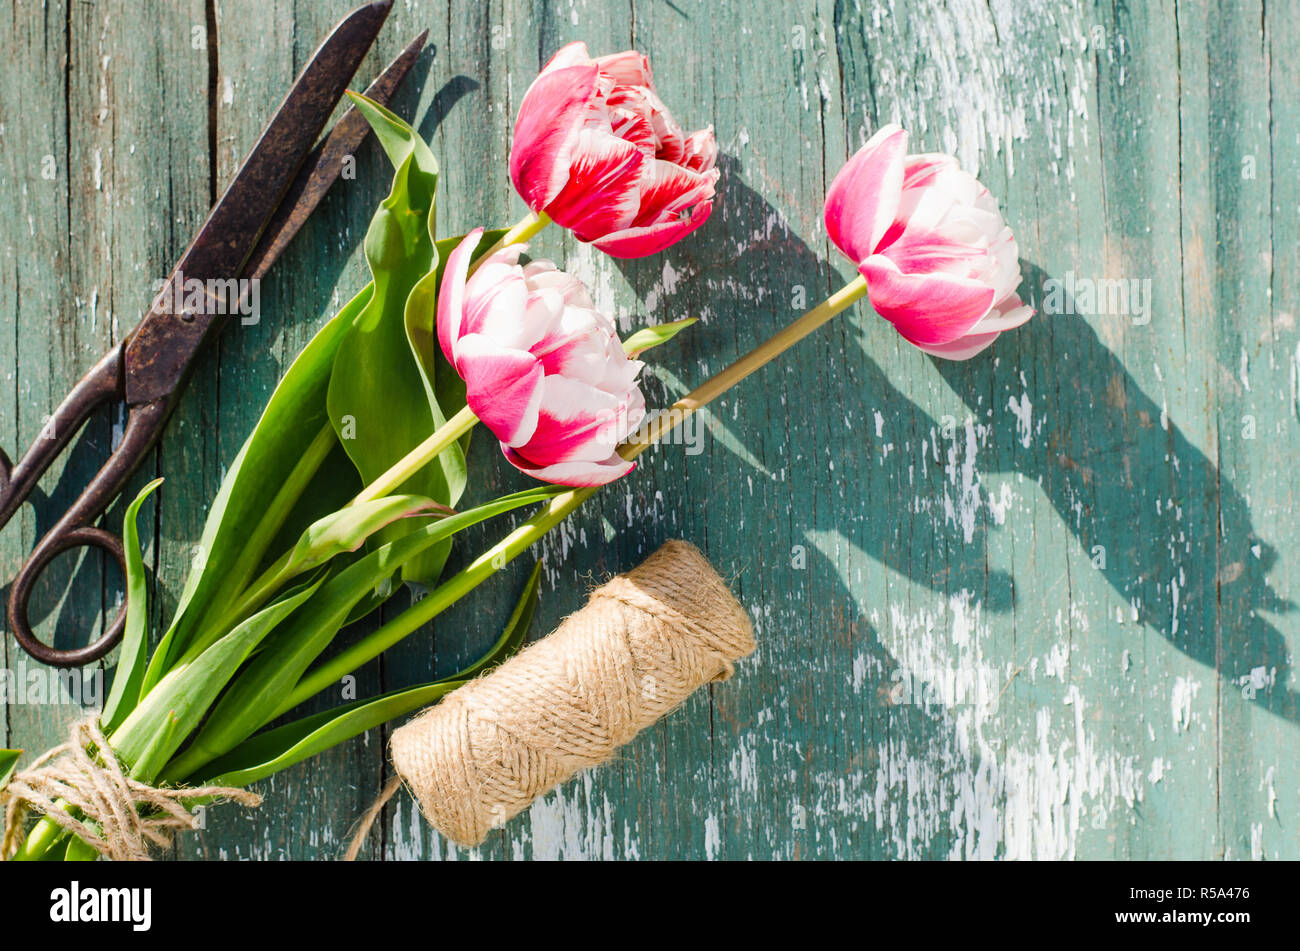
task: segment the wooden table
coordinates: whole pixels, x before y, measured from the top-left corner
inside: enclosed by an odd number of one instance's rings
[[[1080,4],[1059,0],[769,3],[409,2],[395,9],[363,78],[427,26],[431,45],[395,106],[426,134],[441,160],[440,233],[515,221],[523,211],[505,170],[514,110],[538,66],[565,41],[582,38],[598,53],[635,46],[651,55],[663,97],[688,128],[714,123],[723,152],[722,200],[707,228],[660,257],[617,263],[551,228],[533,250],[568,262],[626,331],[649,320],[702,317],[690,335],[654,354],[646,392],[660,406],[758,341],[853,275],[827,242],[820,205],[831,176],[879,123],[902,121],[919,149],[952,151],[994,191],[1020,240],[1024,285],[1040,315],[970,363],[940,363],[911,348],[863,304],[715,406],[695,446],[665,446],[540,547],[546,578],[536,634],[579,606],[591,582],[630,567],[671,536],[700,544],[756,617],[760,648],[732,681],[701,692],[608,765],[549,795],[479,850],[487,858],[1253,858],[1300,858],[1295,598],[1300,591],[1300,60],[1292,52],[1300,5],[1283,2]],[[22,449],[94,357],[128,331],[304,60],[351,1],[191,0],[145,6],[123,0],[16,0],[0,11],[0,218],[6,235],[0,263],[0,445]],[[167,476],[147,530],[157,612],[170,616],[217,485],[284,367],[319,325],[366,281],[360,241],[391,172],[372,142],[261,289],[262,321],[232,330],[196,374],[146,474]],[[216,809],[174,848],[177,857],[333,858],[384,779],[386,731],[377,731],[265,782],[262,810]],[[359,696],[448,672],[494,639],[529,566],[525,560],[362,673]],[[80,643],[119,597],[120,579],[94,555],[67,558],[40,598],[41,632],[63,646]],[[117,419],[105,413],[85,430],[64,468],[0,538],[4,579],[107,452]],[[387,810],[364,855],[393,858],[465,857],[429,831],[405,794]],[[37,749],[58,741],[79,707],[48,703],[6,705],[3,744]],[[476,499],[524,484],[480,433],[473,452]],[[462,537],[453,568],[496,537],[487,531]],[[9,636],[3,661],[11,671],[36,671]]]

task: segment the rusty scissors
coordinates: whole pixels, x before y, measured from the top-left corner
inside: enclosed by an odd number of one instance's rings
[[[28,604],[37,578],[58,555],[76,547],[96,546],[111,554],[125,573],[122,539],[95,524],[157,441],[200,352],[228,321],[213,307],[193,307],[190,296],[159,294],[136,328],[102,357],[68,394],[34,444],[15,466],[0,450],[0,529],[11,519],[53,461],[100,405],[125,404],[125,424],[119,444],[66,513],[40,538],[13,581],[7,611],[10,627],[24,650],[43,663],[71,668],[103,657],[121,637],[125,624],[125,603],[99,640],[77,649],[56,649],[36,638],[29,623]],[[370,127],[355,109],[349,109],[324,138],[316,141],[389,15],[391,0],[360,6],[341,21],[319,47],[163,285],[167,287],[181,274],[186,283],[196,278],[209,288],[237,279],[244,290],[266,273],[339,175],[344,160],[359,147]],[[413,65],[424,44],[427,31],[410,43],[365,92],[371,98],[386,105]]]

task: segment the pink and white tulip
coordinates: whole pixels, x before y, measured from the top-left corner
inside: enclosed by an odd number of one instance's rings
[[[592,60],[584,43],[573,42],[560,49],[529,88],[518,111],[510,160],[510,174],[515,187],[531,209],[547,216],[614,257],[632,258],[657,253],[703,225],[710,215],[719,172],[714,168],[718,150],[711,127],[685,135],[655,92],[649,62],[641,53],[631,50]]]
[[[908,133],[894,124],[880,129],[837,175],[826,196],[825,219],[831,241],[854,263],[866,280],[871,305],[907,340],[930,354],[953,359],[968,359],[989,346],[1000,333],[1025,323],[1034,313],[1015,293],[1021,280],[1017,244],[990,191],[946,154],[906,154]]]
[[[638,427],[645,414],[645,402],[635,378],[644,364],[627,358],[611,320],[595,308],[583,283],[542,259],[520,266],[518,258],[525,245],[511,245],[491,255],[467,278],[471,257],[483,231],[472,231],[449,256],[438,299],[438,335],[442,351],[466,384],[468,406],[499,440],[507,460],[522,471],[542,481],[575,486],[601,485],[623,476],[635,466],[615,453],[617,445]]]

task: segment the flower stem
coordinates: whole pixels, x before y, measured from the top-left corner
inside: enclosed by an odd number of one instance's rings
[[[631,436],[620,448],[619,453],[626,459],[634,458],[699,409],[795,345],[865,295],[867,288],[865,279],[860,275],[847,285],[770,338],[675,402],[667,412],[656,414],[650,424]]]
[[[477,417],[466,406],[391,468],[364,489],[350,504],[356,504],[378,498],[388,494],[426,465],[478,422]],[[470,266],[470,274],[492,254],[509,245],[526,241],[546,227],[552,220],[543,212],[530,212],[486,251],[476,256]]]
[[[375,657],[434,618],[545,535],[598,490],[599,486],[573,489],[552,499],[546,508],[522,524],[431,593],[369,635],[306,673],[268,721],[310,698]],[[858,277],[832,296],[675,403],[671,412],[657,415],[655,422],[623,443],[619,453],[628,459],[634,458],[691,414],[784,352],[866,294],[865,279]]]
[[[479,421],[477,417],[467,405],[395,464],[369,484],[350,504],[355,505],[386,496],[444,451]]]
[[[530,212],[512,227],[494,244],[482,254],[477,256],[470,266],[469,273],[473,274],[479,265],[494,253],[512,244],[520,243],[530,239],[546,227],[553,220],[544,212]]]
[[[586,487],[565,492],[551,500],[545,509],[517,527],[503,539],[425,597],[366,637],[308,672],[267,721],[274,719],[324,689],[378,655],[431,620],[528,548],[596,491],[598,487]]]
[[[37,861],[55,845],[65,830],[51,819],[43,816],[33,827],[22,845],[11,858],[12,861]],[[69,814],[75,814],[76,808],[63,799],[55,800],[56,807]]]
[[[220,579],[209,603],[213,605],[230,605],[241,601],[267,549],[337,443],[333,428],[327,421],[306,448],[259,517],[243,544],[235,561]],[[187,617],[182,613],[173,623],[173,629],[164,639],[163,644],[170,642],[168,649],[155,652],[148,662],[141,694],[148,693],[179,661],[179,656],[193,659],[242,620],[225,609],[219,613],[215,606],[211,612],[205,612],[195,626],[175,627]]]

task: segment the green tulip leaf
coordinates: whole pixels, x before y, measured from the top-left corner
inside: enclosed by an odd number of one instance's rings
[[[150,782],[203,718],[221,691],[269,633],[313,594],[324,580],[323,576],[287,593],[245,621],[205,650],[196,658],[169,671],[111,735],[110,742],[120,758],[130,765],[134,777]]]
[[[250,738],[227,754],[207,765],[202,782],[221,785],[246,786],[382,724],[436,702],[474,677],[503,662],[515,653],[526,640],[537,602],[541,568],[540,561],[535,567],[501,637],[478,661],[454,675],[421,686],[396,690],[370,700],[360,700],[301,719]]]
[[[471,679],[502,663],[521,649],[530,630],[539,598],[542,564],[539,560],[534,565],[521,596],[499,639],[487,653],[473,664],[456,674],[456,678],[466,680]]]
[[[0,749],[0,791],[6,786],[14,773],[18,762],[24,750],[12,749]]]
[[[669,323],[646,327],[634,333],[623,341],[623,347],[628,356],[634,358],[647,350],[665,343],[672,339],[680,332],[698,321],[698,318],[687,318]]]
[[[562,487],[545,486],[516,493],[415,529],[396,541],[383,545],[327,579],[310,601],[278,630],[273,642],[239,673],[213,710],[196,739],[167,770],[163,779],[182,782],[211,759],[224,754],[282,713],[283,701],[312,662],[326,649],[341,628],[348,623],[354,606],[365,599],[378,581],[392,575],[405,561],[471,525],[526,505],[547,501],[563,491]]]
[[[110,691],[100,718],[102,729],[111,732],[138,702],[146,671],[148,643],[147,577],[140,545],[137,520],[139,511],[145,500],[164,480],[156,479],[142,489],[125,513],[122,538],[125,561],[127,612],[121,651]]]
[[[414,155],[420,167],[436,177],[439,170],[436,158],[416,132],[401,118],[381,104],[363,94],[348,90],[347,94],[355,106],[367,121],[383,149],[395,167],[400,167],[407,158]]]
[[[391,692],[367,701],[358,701],[302,719],[251,738],[226,755],[212,762],[209,768],[216,774],[210,779],[202,780],[203,784],[230,786],[245,786],[271,775],[384,723],[433,703],[460,685],[460,681],[449,680]]]
[[[326,392],[335,356],[353,319],[363,310],[373,293],[373,285],[368,285],[316,334],[285,373],[256,425],[228,471],[212,506],[173,620],[153,654],[140,693],[147,693],[168,671],[174,658],[181,656],[206,621],[223,606],[235,600],[261,566],[272,540],[284,530],[291,513],[302,520],[292,531],[293,537],[319,513],[300,511],[300,499],[311,500],[318,496],[308,488],[318,483],[349,488],[348,498],[361,488],[352,469],[329,467],[336,441],[326,416]],[[325,461],[318,463],[323,448]]]
[[[370,536],[400,520],[420,516],[436,515],[443,518],[455,514],[454,510],[434,500],[416,495],[392,495],[347,506],[320,519],[306,529],[296,545],[288,554],[286,578],[326,563],[337,555],[357,551]]]
[[[397,169],[391,189],[373,218],[363,245],[376,289],[372,298],[352,322],[334,361],[327,398],[330,421],[363,482],[369,484],[407,454],[451,415],[436,400],[432,379],[408,339],[406,316],[410,296],[437,264],[433,238],[438,170],[435,158],[418,134],[396,115],[363,97],[353,97]],[[463,448],[457,443],[407,481],[405,489],[451,507],[458,501],[466,482]],[[450,547],[443,545],[404,567],[405,579],[432,584],[440,573]],[[380,532],[377,542],[393,540],[400,530]],[[425,292],[415,293],[417,309],[421,307]]]

